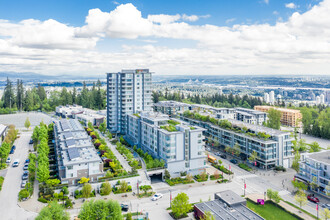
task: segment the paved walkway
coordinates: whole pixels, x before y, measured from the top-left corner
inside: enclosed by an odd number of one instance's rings
[[[131,166],[130,166],[125,158],[117,151],[116,146],[117,145],[110,144],[112,143],[108,140],[110,139],[101,133],[102,132],[97,131],[105,140],[107,144],[110,148],[111,150],[119,161],[120,163],[127,172],[131,172],[132,170]]]
[[[298,216],[306,220],[313,220],[315,219],[311,217],[305,213],[300,211],[300,210],[294,207],[283,201],[279,201],[281,202],[277,205],[279,205],[286,210],[297,215]],[[257,203],[257,199],[263,199],[264,197],[264,195],[258,194],[248,194],[250,195],[245,196],[250,199],[256,203]]]

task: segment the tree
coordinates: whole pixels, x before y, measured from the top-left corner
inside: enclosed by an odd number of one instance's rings
[[[291,181],[293,186],[295,186],[293,187],[299,190],[302,190],[306,191],[307,189],[307,185],[304,183],[296,180],[292,180],[294,181]]]
[[[82,196],[85,198],[89,198],[91,195],[92,191],[92,187],[89,183],[85,183],[83,187],[82,188]]]
[[[105,133],[106,129],[106,123],[104,122],[99,125],[99,130],[103,133]]]
[[[236,143],[233,148],[234,152],[234,153],[236,156],[240,156],[241,152],[241,149],[238,143]]]
[[[48,181],[49,175],[50,177],[49,171],[48,164],[40,163],[38,164],[37,173],[37,178],[40,183],[45,182],[47,179]]]
[[[273,196],[273,192],[272,189],[267,189],[267,196],[269,200],[272,200]]]
[[[206,181],[208,177],[206,172],[205,171],[201,173],[200,176],[201,180]]]
[[[293,162],[292,163],[292,167],[297,173],[299,172],[299,168],[300,154],[298,151],[296,151]]]
[[[272,200],[276,203],[278,204],[280,202],[281,198],[281,196],[280,196],[278,191],[273,191],[272,196]]]
[[[268,119],[266,123],[266,126],[270,128],[276,129],[280,129],[281,124],[280,119],[281,121],[281,112],[275,109],[271,108],[267,113],[268,113]]]
[[[215,220],[215,218],[211,212],[210,211],[206,211],[202,217],[201,220]]]
[[[185,216],[186,216],[189,211],[191,210],[191,206],[189,203],[189,197],[184,193],[179,193],[173,200],[171,204],[173,215],[178,218],[178,217]]]
[[[65,211],[64,207],[59,204],[55,201],[52,201],[40,211],[39,215],[36,218],[36,220],[45,220],[43,219],[52,220],[69,220],[70,218],[69,213],[65,212]]]
[[[61,193],[62,191],[64,195],[68,195],[69,193],[69,191],[67,187],[66,186],[62,188]]]
[[[189,182],[193,181],[193,177],[192,174],[189,173],[188,175],[187,173],[186,180]]]
[[[306,205],[307,204],[307,200],[306,195],[303,191],[298,191],[298,192],[294,197],[295,200],[298,205],[299,203],[299,207],[302,208],[302,206]]]
[[[314,176],[312,179],[312,182],[310,182],[310,186],[312,190],[315,190],[318,186],[317,181],[318,183],[317,179],[318,178]]]
[[[330,181],[329,181],[327,186],[326,187],[326,195],[329,196],[330,196]]]
[[[165,178],[166,179],[170,179],[171,177],[171,176],[168,170],[166,168],[165,170],[165,176],[164,174]]]
[[[307,149],[307,145],[305,139],[300,139],[298,142],[298,146],[299,152],[305,152]]]
[[[257,160],[258,156],[257,152],[254,150],[253,151],[248,159],[251,163],[253,163]]]
[[[106,201],[102,200],[90,200],[92,201],[87,201],[83,204],[78,216],[79,219],[82,220],[101,219],[99,220],[107,219],[122,220],[123,218],[121,208],[118,202],[113,200]]]
[[[59,184],[60,182],[60,180],[58,179],[49,179],[45,181],[46,184],[50,186],[55,186]]]
[[[26,129],[30,129],[29,128],[31,124],[28,117],[27,117],[25,121],[24,125]]]
[[[80,184],[84,184],[89,182],[90,179],[85,177],[82,177],[78,183]]]
[[[322,149],[321,148],[318,143],[318,142],[315,141],[313,142],[308,146],[310,146],[309,151],[310,153],[314,152],[318,152]]]
[[[120,181],[120,184],[119,188],[120,192],[126,192],[128,189],[128,184],[125,180],[121,180],[123,181]]]
[[[330,213],[329,209],[325,208],[325,210],[324,208],[322,212],[321,210],[320,216],[321,214],[321,218],[326,220],[330,219]]]
[[[132,213],[130,212],[128,212],[126,218],[126,220],[132,220]]]
[[[109,182],[108,181],[104,183],[102,183],[100,193],[102,195],[109,195],[111,193],[112,189],[112,188]]]

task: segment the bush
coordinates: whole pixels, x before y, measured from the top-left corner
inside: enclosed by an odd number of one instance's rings
[[[183,178],[177,177],[178,178],[167,179],[165,180],[167,184],[168,183],[171,187],[172,186],[179,184],[187,184],[194,183],[194,181],[192,180],[188,180],[187,178]]]
[[[66,199],[65,204],[65,208],[73,208],[73,205],[71,199]]]
[[[279,171],[281,171],[286,172],[286,168],[285,168],[282,166],[276,166],[274,169],[274,170]]]
[[[1,191],[4,180],[4,177],[1,176],[0,179],[0,191]]]
[[[41,197],[37,199],[39,200],[38,201],[43,203],[47,203],[48,201],[45,199]]]
[[[19,193],[19,201],[20,201],[25,198],[28,198],[30,194],[29,193],[27,189],[22,189]]]
[[[222,165],[212,164],[212,166],[225,173],[230,175],[234,173],[233,172],[229,170]]]
[[[252,170],[248,165],[241,163],[239,163],[238,166],[243,169],[247,171],[252,171]]]
[[[217,183],[225,183],[229,181],[226,179],[220,179],[222,180],[217,180]]]

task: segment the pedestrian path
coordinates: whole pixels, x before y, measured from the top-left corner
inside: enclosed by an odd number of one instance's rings
[[[129,165],[127,161],[117,150],[115,145],[111,144],[111,143],[108,138],[109,137],[104,136],[101,132],[98,131],[105,140],[107,144],[110,148],[111,150],[119,161],[120,163],[127,172],[131,172],[132,170],[131,166]]]

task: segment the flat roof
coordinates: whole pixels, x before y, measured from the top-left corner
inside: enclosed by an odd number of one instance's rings
[[[216,220],[263,220],[263,218],[248,208],[244,205],[238,205],[234,207],[230,207],[225,203],[218,199],[214,200],[197,204],[194,206],[204,213],[209,211],[213,215]]]
[[[317,153],[308,154],[308,157],[315,160],[325,163],[330,164],[330,150],[326,150],[326,151],[317,152]]]
[[[226,190],[224,191],[219,192],[214,194],[218,196],[221,198],[221,199],[229,205],[231,206],[239,203],[245,202],[246,200],[242,197],[230,190]]]
[[[295,109],[281,108],[276,107],[272,106],[256,106],[254,107],[259,107],[267,109],[271,109],[271,108],[281,111],[283,111],[295,113],[300,113],[300,110]]]

